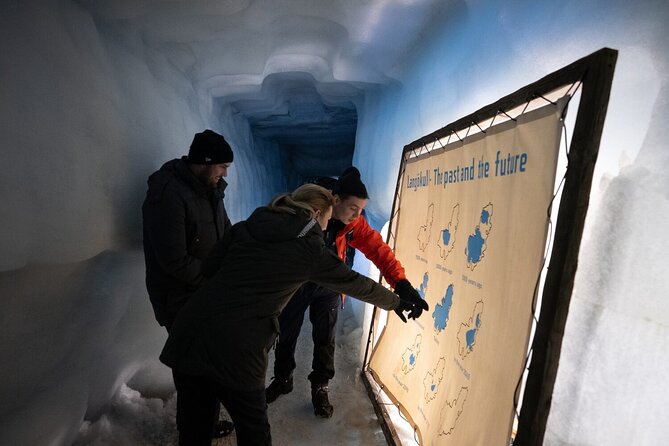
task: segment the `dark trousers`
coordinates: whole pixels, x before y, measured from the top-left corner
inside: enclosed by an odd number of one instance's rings
[[[218,416],[218,400],[224,405],[234,422],[238,446],[267,446],[272,444],[264,389],[253,391],[243,391],[223,387],[204,377],[188,375],[173,371],[173,376],[177,391],[177,425],[179,432],[179,446],[210,446],[212,441],[212,430]]]
[[[216,403],[215,408],[211,409],[215,411],[215,417],[214,422],[212,425],[211,437],[214,438],[213,437],[216,432],[216,424],[218,423],[220,414],[220,404],[221,404],[217,399]],[[170,319],[165,327],[169,335],[171,327],[174,321],[174,318]],[[175,388],[176,386],[176,378],[175,380]],[[173,377],[175,376],[173,372]]]
[[[309,308],[309,315],[312,326],[313,352],[312,371],[308,378],[314,385],[327,384],[334,376],[335,333],[339,307],[341,303],[341,294],[324,288],[310,282],[301,287],[293,296],[279,316],[280,334],[275,353],[274,376],[278,379],[285,379],[291,376],[296,366],[295,357],[295,350],[303,322],[306,309]]]

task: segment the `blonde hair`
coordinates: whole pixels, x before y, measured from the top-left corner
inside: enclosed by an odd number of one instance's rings
[[[334,197],[328,190],[320,186],[313,184],[306,184],[297,188],[291,193],[284,193],[275,197],[267,207],[273,211],[295,214],[299,210],[304,210],[313,219],[316,211],[326,212],[330,207],[334,205]]]

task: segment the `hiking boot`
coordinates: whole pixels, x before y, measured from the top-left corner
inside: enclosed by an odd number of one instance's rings
[[[314,415],[324,418],[330,418],[333,413],[333,406],[330,404],[328,396],[328,385],[317,385],[312,387],[311,394],[312,392],[312,403],[314,407]]]
[[[266,396],[266,403],[269,404],[275,401],[281,395],[290,393],[293,389],[293,381],[292,377],[284,379],[278,378],[274,378],[270,385],[266,388],[265,392]]]

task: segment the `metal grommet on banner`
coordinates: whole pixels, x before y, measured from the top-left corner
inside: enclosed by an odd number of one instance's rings
[[[474,123],[475,122],[471,121],[469,127],[468,125],[467,130],[463,139],[466,139],[469,134],[470,130],[471,130],[472,126]]]
[[[488,127],[489,130],[494,124],[495,119],[496,119],[499,114],[499,110],[497,110],[497,111],[493,117]]]
[[[557,105],[557,102],[552,101],[548,99],[544,96],[540,94],[537,95],[537,96],[543,99],[549,103],[553,105]]]
[[[474,122],[472,123],[475,124],[482,133],[486,134],[486,130],[484,130],[480,127],[478,123]]]
[[[577,91],[581,88],[582,84],[582,80],[577,82],[573,83],[565,95],[569,97],[569,100],[571,100]],[[573,87],[573,92],[572,90]]]
[[[375,399],[377,403],[381,404],[385,404],[380,399],[380,394],[383,390],[385,387],[386,386],[382,383],[379,383],[379,389],[376,395]]]
[[[507,113],[503,110],[498,110],[498,114],[502,114],[506,116],[506,117],[515,122],[517,122],[517,119],[512,117]]]

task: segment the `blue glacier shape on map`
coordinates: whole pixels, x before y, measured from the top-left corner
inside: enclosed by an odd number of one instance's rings
[[[448,321],[453,298],[453,286],[454,285],[450,284],[447,289],[445,294],[440,303],[438,302],[432,315],[434,320],[434,326],[436,330],[441,331],[445,329]]]
[[[476,336],[478,329],[472,329],[467,331],[466,336],[466,341],[469,352],[473,350],[473,346],[475,342]]]
[[[411,354],[409,360],[410,365],[414,365],[415,361],[415,354]]]
[[[425,299],[425,294],[427,287],[429,277],[427,272],[425,272],[422,283],[421,283],[419,288],[416,289],[416,290],[424,301]]]
[[[481,233],[479,228],[477,227],[474,235],[470,235],[468,238],[467,249],[467,263],[476,263],[480,260],[482,252],[482,248],[485,241]]]
[[[481,324],[480,313],[476,315],[476,328],[468,330],[466,333],[466,341],[469,351],[473,351],[473,346],[475,342],[477,333]]]
[[[480,220],[482,224],[487,224],[489,219],[489,213],[488,211],[484,209],[481,214],[481,218]]]
[[[431,390],[434,391],[436,387],[437,386],[433,383],[431,386]]]
[[[442,229],[442,238],[443,244],[444,246],[448,246],[451,236],[450,232],[448,229],[444,229],[443,231]]]

